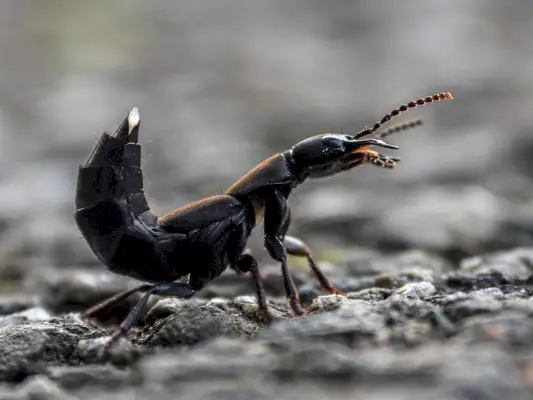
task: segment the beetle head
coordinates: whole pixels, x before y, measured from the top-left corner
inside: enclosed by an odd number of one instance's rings
[[[311,137],[295,145],[291,150],[296,170],[296,174],[300,179],[330,176],[349,169],[361,164],[370,163],[385,168],[393,168],[399,159],[385,156],[371,149],[371,145],[394,149],[399,147],[385,143],[381,139],[394,133],[410,129],[421,124],[421,120],[415,120],[394,126],[387,130],[379,131],[383,126],[399,115],[411,109],[438,101],[454,99],[448,91],[436,94],[413,100],[389,112],[370,128],[365,128],[354,136],[328,133]]]
[[[299,175],[311,178],[317,178],[332,175],[351,167],[354,163],[371,162],[372,156],[377,157],[385,157],[370,149],[371,146],[377,146],[392,149],[398,149],[398,146],[387,143],[380,139],[375,138],[365,139],[357,139],[353,136],[343,134],[327,133],[308,138],[298,143],[291,149],[294,163]]]

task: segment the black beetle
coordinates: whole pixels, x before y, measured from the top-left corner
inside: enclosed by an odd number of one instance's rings
[[[345,134],[329,133],[313,136],[298,143],[288,150],[271,156],[246,174],[222,194],[206,198],[177,209],[159,218],[151,212],[144,194],[141,166],[141,148],[138,142],[140,119],[138,109],[134,108],[113,134],[103,133],[87,162],[78,171],[74,216],[79,229],[93,252],[110,271],[136,279],[144,283],[135,288],[116,295],[90,308],[81,316],[88,318],[137,292],[145,293],[112,336],[106,348],[120,337],[125,336],[137,321],[150,296],[154,294],[189,298],[222,273],[228,266],[238,273],[250,273],[254,281],[260,314],[269,323],[272,319],[266,301],[258,264],[246,247],[247,240],[253,229],[264,219],[264,245],[270,256],[280,264],[288,303],[295,315],[304,315],[295,286],[287,267],[287,255],[306,257],[311,268],[323,289],[330,293],[339,293],[319,269],[305,243],[298,239],[286,235],[291,219],[287,199],[293,190],[307,179],[330,176],[362,164],[370,163],[383,168],[393,168],[399,159],[388,157],[370,149],[373,145],[397,150],[399,147],[383,142],[382,138],[392,133],[419,125],[420,121],[409,122],[379,133],[379,128],[394,117],[411,108],[435,101],[451,99],[450,93],[442,93],[409,102],[387,114],[371,128],[365,129],[353,136]],[[188,276],[187,281],[178,281]]]

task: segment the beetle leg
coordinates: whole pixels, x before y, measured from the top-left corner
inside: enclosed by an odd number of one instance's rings
[[[281,260],[282,273],[286,294],[288,298],[288,303],[291,309],[295,315],[300,316],[305,316],[306,312],[302,309],[298,291],[296,287],[288,269],[287,260],[286,256]],[[280,240],[278,243],[281,244]]]
[[[281,268],[284,284],[285,293],[288,299],[288,304],[295,315],[300,316],[306,315],[306,312],[302,309],[299,298],[299,294],[287,266],[287,253],[280,237],[280,230],[284,221],[284,213],[286,213],[286,201],[276,190],[272,195],[266,196],[264,226],[264,239],[265,247],[271,257],[275,260],[281,263]]]
[[[297,257],[306,257],[308,264],[316,278],[319,282],[323,290],[331,294],[343,294],[345,293],[335,288],[329,280],[323,273],[314,260],[310,249],[303,241],[297,238],[286,235],[291,222],[291,213],[290,208],[287,207],[285,220],[281,228],[281,231],[283,239],[283,244],[285,247],[287,254]]]
[[[105,353],[118,339],[127,335],[141,316],[143,309],[146,305],[150,297],[155,294],[167,296],[173,296],[181,298],[191,298],[196,292],[188,283],[182,282],[168,282],[166,283],[159,283],[151,285],[141,285],[137,291],[144,291],[145,293],[139,300],[121,324],[119,328],[113,333],[111,337],[102,350]],[[130,290],[131,294],[135,292]]]
[[[153,285],[147,284],[142,284],[134,288],[126,290],[108,298],[86,310],[86,311],[81,314],[81,318],[88,319],[93,317],[98,314],[104,310],[114,306],[121,301],[134,294],[138,292],[142,292],[147,290]]]
[[[306,258],[309,266],[323,289],[330,294],[346,295],[343,291],[337,289],[324,274],[314,260],[308,246],[300,239],[290,236],[285,236],[283,243],[288,254],[293,256]]]
[[[258,304],[260,317],[267,323],[272,323],[273,318],[268,308],[263,281],[259,268],[258,262],[256,260],[250,253],[242,253],[239,257],[235,266],[236,271],[242,273],[251,273],[252,279],[255,286],[256,293]]]

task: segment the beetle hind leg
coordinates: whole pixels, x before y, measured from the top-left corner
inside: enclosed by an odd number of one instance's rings
[[[183,282],[167,282],[165,283],[157,283],[152,285],[148,284],[143,284],[137,287],[118,294],[98,304],[85,312],[83,316],[88,317],[95,314],[104,309],[115,304],[129,296],[137,292],[144,292],[144,293],[121,324],[119,328],[114,332],[109,340],[102,349],[101,355],[104,355],[107,350],[122,337],[125,337],[135,325],[141,316],[146,305],[149,299],[152,295],[156,295],[169,296],[188,299],[192,297],[197,291],[187,283]]]

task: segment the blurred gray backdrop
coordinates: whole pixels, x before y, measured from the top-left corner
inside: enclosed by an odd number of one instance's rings
[[[220,193],[243,174],[272,153],[282,151],[303,138],[326,131],[355,132],[378,120],[387,112],[410,99],[450,90],[455,99],[416,109],[399,120],[422,116],[426,125],[388,140],[400,146],[401,163],[392,171],[365,166],[334,178],[306,183],[291,200],[294,218],[293,233],[304,235],[320,255],[332,248],[429,249],[451,257],[528,243],[533,217],[533,27],[533,4],[530,0],[438,1],[314,0],[196,1],[8,0],[0,2],[0,252],[4,264],[24,261],[27,265],[96,263],[72,220],[77,165],[85,160],[103,130],[113,130],[134,105],[140,108],[142,123],[141,137],[146,190],[153,209],[161,214],[207,195]],[[264,260],[259,234],[251,242]]]

